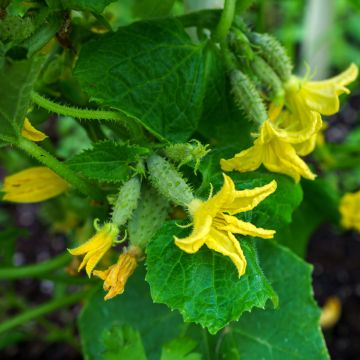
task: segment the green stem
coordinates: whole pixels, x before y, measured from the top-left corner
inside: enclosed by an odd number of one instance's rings
[[[69,263],[71,259],[71,255],[68,253],[64,253],[50,260],[39,263],[32,265],[18,267],[0,268],[0,280],[6,279],[7,280],[13,279],[28,278],[36,277],[42,274],[47,273],[62,267]]]
[[[60,308],[68,306],[81,300],[85,298],[89,291],[80,291],[49,302],[47,303],[26,311],[0,324],[0,333],[3,333],[13,328],[23,324],[38,317],[42,316],[46,314],[54,311]]]
[[[76,188],[85,195],[91,198],[99,200],[104,200],[104,195],[98,189],[92,186],[88,183],[79,177],[66,165],[58,160],[46,151],[36,144],[28,140],[23,137],[19,137],[15,144],[21,149],[52,170],[60,176],[70,184]]]
[[[224,41],[229,31],[233,21],[235,15],[236,1],[237,0],[225,0],[224,7],[218,24],[215,32],[215,36],[217,40],[221,42]]]
[[[84,109],[80,109],[59,104],[47,99],[36,92],[34,90],[31,94],[32,101],[41,107],[47,110],[61,115],[74,117],[75,118],[95,120],[122,120],[126,125],[128,121],[127,117],[120,113],[115,111],[98,110]]]

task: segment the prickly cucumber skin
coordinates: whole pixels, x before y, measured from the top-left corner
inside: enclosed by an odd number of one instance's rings
[[[169,203],[158,191],[148,184],[143,184],[139,204],[128,223],[128,231],[130,243],[144,249],[148,243],[164,222],[168,214],[169,207]]]
[[[187,206],[194,198],[191,188],[185,181],[173,165],[158,155],[152,154],[147,160],[147,164],[149,172],[149,179],[152,185],[167,199],[178,205]]]
[[[260,125],[267,120],[267,114],[265,106],[255,86],[249,78],[239,70],[234,70],[230,73],[230,77],[232,88],[232,93],[234,97],[235,102],[240,109],[243,110],[251,122],[252,121]]]
[[[277,73],[283,82],[287,82],[291,76],[293,67],[291,62],[284,48],[275,38],[268,34],[264,34],[252,33],[250,36],[250,40],[256,45],[260,48],[260,55],[264,57],[267,62]]]
[[[136,209],[140,195],[141,183],[139,177],[134,177],[121,186],[118,196],[113,208],[112,218],[112,222],[116,224],[119,227],[125,225],[125,224],[131,216],[134,210]]]

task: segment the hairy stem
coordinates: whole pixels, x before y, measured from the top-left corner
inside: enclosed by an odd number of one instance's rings
[[[26,266],[16,267],[0,268],[0,280],[6,279],[7,280],[13,279],[28,278],[36,277],[41,275],[52,271],[62,267],[69,263],[71,259],[71,255],[67,253],[64,253],[50,260],[35,264]]]
[[[31,98],[34,103],[43,108],[47,110],[61,115],[74,117],[75,118],[85,119],[100,120],[122,120],[127,123],[127,118],[122,114],[118,112],[114,111],[84,109],[77,108],[59,104],[48,99],[33,91],[31,94]]]
[[[45,150],[36,144],[22,137],[19,137],[15,144],[17,146],[21,149],[52,170],[65,180],[71,185],[77,189],[82,193],[87,196],[91,198],[99,200],[103,200],[104,196],[100,190],[94,187],[81,178],[77,175],[66,165],[58,160]]]
[[[86,297],[88,291],[81,291],[51,301],[47,303],[34,308],[28,310],[0,324],[0,334],[8,331],[13,328],[23,324],[38,317],[40,317],[46,314],[54,311],[60,308],[68,306],[77,302]]]

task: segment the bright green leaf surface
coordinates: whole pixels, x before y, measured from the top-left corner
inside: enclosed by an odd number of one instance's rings
[[[226,330],[219,352],[223,358],[254,360],[264,359],[269,360],[307,360],[311,359],[324,360],[329,358],[319,325],[320,312],[313,298],[311,279],[311,273],[312,267],[292,253],[287,249],[273,243],[259,240],[258,245],[259,258],[264,272],[271,282],[279,296],[279,309],[262,311],[256,309],[250,313],[243,316],[238,323],[232,324],[230,328]]]
[[[12,142],[21,132],[24,120],[29,108],[30,98],[31,91],[40,67],[41,60],[38,58],[33,58],[29,60],[19,61],[14,61],[10,60],[6,61],[0,71],[1,86],[2,88],[0,99],[0,137],[2,140]]]
[[[129,325],[141,334],[141,338],[148,358],[150,360],[159,360],[162,344],[169,341],[175,337],[179,336],[182,325],[182,320],[179,314],[175,312],[170,312],[169,309],[162,305],[154,304],[149,295],[149,290],[148,286],[144,280],[144,272],[141,266],[130,279],[126,286],[126,290],[124,294],[105,302],[103,298],[105,293],[102,290],[94,294],[89,300],[81,312],[79,319],[79,325],[85,359],[90,360],[103,360],[103,355],[106,348],[102,337],[105,331],[110,331],[115,326]]]
[[[78,79],[84,91],[88,93],[93,101],[102,106],[107,106],[121,111],[138,121],[152,133],[159,138],[177,142],[183,141],[189,138],[196,128],[201,112],[206,79],[205,74],[205,66],[206,58],[203,54],[203,45],[193,44],[179,22],[175,20],[162,20],[155,22],[140,22],[121,28],[115,33],[105,35],[84,45],[81,52],[75,71],[75,75]]]
[[[86,150],[70,159],[67,163],[71,169],[91,179],[106,182],[121,182],[126,180],[129,175],[129,165],[138,161],[141,155],[145,155],[148,151],[147,149],[133,145],[129,145],[125,143],[119,143],[111,141],[104,141],[102,142],[95,143],[93,149]]]
[[[192,352],[197,345],[196,341],[185,337],[181,337],[183,338],[178,338],[171,341],[163,346],[163,348],[161,356],[161,360],[200,360],[203,358],[200,354]]]
[[[134,330],[131,326],[127,325],[120,326],[115,324],[111,329],[106,329],[103,334],[103,341],[105,350],[103,354],[103,360],[117,360],[121,359],[132,360],[147,360],[142,342],[141,337],[138,331]]]
[[[210,250],[204,245],[196,254],[188,254],[179,249],[174,243],[174,235],[180,238],[185,236],[189,230],[184,230],[177,227],[175,222],[166,222],[148,245],[147,250],[147,275],[146,279],[150,285],[152,298],[155,302],[167,304],[170,308],[179,310],[183,316],[185,321],[198,323],[208,329],[211,333],[215,333],[231,321],[236,320],[245,312],[250,310],[254,307],[264,308],[268,298],[276,303],[276,296],[270,284],[264,276],[258,264],[256,251],[253,245],[253,240],[245,237],[239,237],[241,246],[248,262],[246,274],[239,278],[236,268],[229,258]]]
[[[135,17],[145,18],[160,17],[168,15],[176,0],[135,0],[133,6],[133,13]]]
[[[61,0],[46,0],[49,7],[55,9],[71,9],[83,11],[89,11],[97,13],[101,13],[105,7],[116,0]]]

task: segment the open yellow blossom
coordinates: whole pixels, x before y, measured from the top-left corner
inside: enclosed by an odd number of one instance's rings
[[[245,273],[247,263],[239,242],[233,234],[237,234],[265,238],[272,238],[276,231],[258,228],[252,224],[238,219],[233,215],[250,210],[257,206],[260,202],[276,190],[277,183],[273,181],[264,186],[248,190],[236,191],[235,186],[231,178],[224,174],[224,184],[221,190],[207,201],[203,201],[199,199],[195,199],[188,205],[189,211],[193,219],[193,231],[188,237],[180,239],[175,237],[175,243],[179,248],[188,253],[195,253],[205,244],[209,248],[229,257],[237,268],[239,277]]]
[[[297,183],[301,177],[312,180],[316,177],[315,176],[304,161],[298,156],[293,146],[276,135],[269,119],[261,125],[259,137],[254,141],[254,145],[248,149],[242,151],[229,160],[221,159],[220,163],[221,167],[224,171],[231,171],[235,170],[242,172],[254,171],[263,164],[269,171],[285,174],[292,177]]]
[[[345,87],[358,77],[358,68],[355,64],[351,64],[345,71],[338,75],[329,79],[320,81],[309,81],[306,79],[300,79],[293,75],[288,82],[284,85],[285,89],[285,98],[290,109],[296,109],[300,112],[311,110],[324,115],[332,115],[339,111],[340,103],[339,96],[344,93],[348,94],[351,91]]]
[[[90,277],[96,265],[115,242],[119,233],[118,227],[114,224],[110,223],[106,223],[103,227],[99,227],[96,221],[95,226],[97,231],[95,235],[85,243],[74,249],[67,249],[71,254],[76,256],[81,255],[85,255],[78,269],[78,271],[85,267],[87,275]]]
[[[3,188],[1,189],[5,194],[3,200],[22,203],[34,203],[43,201],[57,196],[69,188],[69,184],[47,167],[32,167],[9,176],[5,177]]]
[[[25,118],[22,130],[21,135],[29,140],[36,142],[38,142],[43,141],[46,137],[47,139],[47,135],[40,131],[35,128],[31,123],[28,118]]]
[[[123,293],[128,279],[132,275],[135,270],[137,266],[137,260],[136,256],[133,252],[129,251],[129,252],[121,254],[116,264],[110,266],[107,270],[103,271],[98,270],[94,271],[94,275],[104,280],[103,289],[108,292],[104,298],[106,301],[114,297]]]
[[[342,226],[346,229],[354,229],[360,232],[360,191],[353,193],[347,193],[343,196],[341,200],[339,209],[341,214],[341,222]]]
[[[269,120],[271,123],[273,132],[277,137],[286,142],[293,144],[299,144],[307,142],[311,137],[315,136],[322,128],[323,124],[320,113],[313,111],[303,111],[299,110],[292,111],[288,109],[283,111],[283,106],[276,106],[273,102],[269,109]]]

